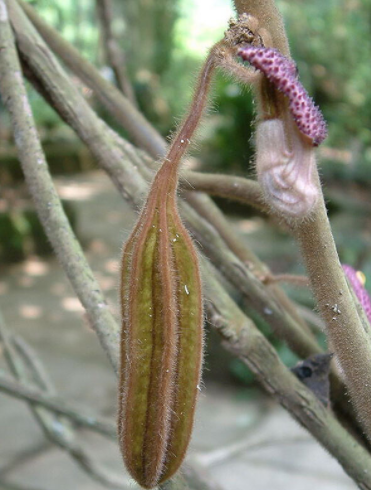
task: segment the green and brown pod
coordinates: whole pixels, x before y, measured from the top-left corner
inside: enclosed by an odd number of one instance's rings
[[[203,318],[201,284],[197,254],[191,239],[179,216],[176,199],[178,166],[201,115],[206,99],[206,90],[214,64],[210,60],[205,66],[200,78],[199,87],[189,115],[170,148],[168,155],[154,179],[148,197],[137,224],[124,248],[122,264],[121,289],[122,323],[118,429],[120,446],[126,466],[131,475],[142,487],[152,488],[168,479],[176,472],[183,460],[191,436],[202,363],[203,329]]]
[[[166,191],[167,185],[162,185],[157,178],[137,226],[124,249],[122,276],[122,314],[123,324],[121,342],[120,389],[119,400],[119,439],[125,463],[132,477],[145,488],[151,488],[172,476],[183,460],[191,434],[202,361],[202,326],[203,320],[200,277],[197,256],[192,242],[177,213],[175,201]]]

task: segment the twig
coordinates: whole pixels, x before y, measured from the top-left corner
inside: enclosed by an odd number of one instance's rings
[[[21,358],[24,365],[30,375],[31,375],[33,383],[41,389],[47,392],[51,395],[55,395],[55,390],[52,382],[49,376],[37,355],[29,345],[19,336],[12,335],[12,343],[16,350],[19,358]]]
[[[283,282],[284,283],[307,287],[309,286],[309,281],[308,277],[304,276],[289,274],[274,274],[276,275],[271,274],[264,277],[262,280],[264,284],[271,284]]]
[[[112,13],[113,6],[110,0],[96,0],[97,10],[103,36],[103,44],[105,49],[107,61],[113,70],[119,87],[123,93],[131,102],[136,107],[136,102],[133,88],[128,76],[124,57],[112,28],[113,12]]]
[[[94,416],[83,415],[79,410],[66,404],[64,400],[55,396],[45,395],[41,391],[29,387],[18,382],[13,381],[8,377],[0,374],[0,391],[1,391],[21,400],[26,400],[30,402],[33,402],[50,410],[59,415],[65,416],[72,420],[77,426],[86,427],[97,432],[115,439],[116,437],[116,432],[115,425],[104,421]]]
[[[55,417],[46,410],[38,400],[29,399],[29,404],[35,418],[49,440],[71,454],[71,455],[81,467],[99,481],[115,488],[122,488],[122,481],[103,468],[98,467],[91,457],[84,450],[75,439],[74,434],[68,420],[63,417]],[[13,339],[6,327],[0,312],[0,339],[3,345],[5,357],[12,372],[17,379],[25,383],[29,383],[29,375],[20,357],[17,353],[13,346]],[[48,393],[53,392],[54,388],[46,378],[41,367],[35,363],[35,356],[29,357],[30,351],[27,352],[28,362],[31,367],[32,373],[32,377],[39,386]],[[20,384],[9,380],[8,385],[8,392],[12,385]]]
[[[212,466],[222,464],[229,460],[250,450],[258,449],[264,447],[268,448],[276,446],[280,447],[285,444],[290,444],[307,442],[312,440],[307,436],[296,436],[292,437],[280,438],[273,439],[271,436],[263,439],[252,441],[248,437],[244,440],[232,443],[228,446],[224,446],[201,454],[197,454],[197,461],[206,466]]]
[[[183,171],[180,176],[180,187],[185,190],[194,191],[200,191],[215,196],[222,197],[251,206],[267,214],[268,210],[264,203],[262,192],[259,184],[255,181],[240,177],[220,174],[213,174],[190,171]]]

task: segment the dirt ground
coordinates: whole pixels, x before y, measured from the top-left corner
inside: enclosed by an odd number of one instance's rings
[[[301,428],[279,407],[267,397],[244,388],[232,387],[211,382],[205,382],[199,400],[195,428],[189,456],[208,472],[221,488],[227,490],[292,490],[343,490],[356,488],[337,463]],[[0,276],[0,306],[8,326],[30,343],[46,367],[59,395],[88,414],[103,416],[114,421],[116,406],[116,380],[94,334],[87,325],[82,309],[55,258],[43,259],[34,257],[25,262],[5,269]],[[108,487],[92,479],[62,450],[48,442],[25,403],[0,393],[0,490],[100,490]],[[79,235],[85,245],[88,259],[109,301],[113,311],[117,314],[118,263],[122,244],[132,225],[135,215],[122,201],[105,176],[97,171],[80,177],[57,179],[60,196],[74,202],[78,213]],[[115,442],[87,430],[78,430],[78,438],[96,461],[127,481],[127,489],[136,487],[126,474]],[[0,369],[6,368],[0,353]]]

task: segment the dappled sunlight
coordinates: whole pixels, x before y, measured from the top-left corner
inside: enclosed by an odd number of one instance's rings
[[[89,250],[94,253],[98,255],[103,255],[109,253],[109,249],[106,243],[102,240],[98,239],[95,239],[90,242],[89,246]]]
[[[121,223],[122,217],[122,212],[115,211],[111,211],[107,213],[107,221],[112,224],[117,224]]]
[[[253,233],[257,231],[262,228],[263,224],[264,223],[260,220],[252,219],[243,219],[238,222],[238,226],[241,231],[248,234]]]
[[[104,266],[105,271],[106,271],[113,274],[117,274],[119,271],[119,261],[115,259],[107,259],[109,260],[105,261]]]
[[[18,278],[17,279],[17,284],[22,287],[24,288],[28,288],[33,286],[35,283],[35,279],[32,277],[28,275],[26,275]]]
[[[65,283],[61,282],[56,282],[51,286],[50,291],[53,295],[59,296],[63,296],[66,292],[67,291],[67,287]]]
[[[32,304],[22,304],[19,308],[19,313],[21,317],[31,320],[32,319],[40,319],[43,313],[43,309],[41,306]]]
[[[23,263],[22,268],[23,272],[31,276],[43,276],[47,274],[49,270],[50,267],[48,263],[39,259],[35,257],[31,257]]]
[[[111,277],[103,277],[98,280],[103,291],[110,291],[116,289],[117,283],[116,279],[115,279]]]
[[[87,180],[76,180],[72,181],[69,179],[61,177],[56,179],[56,185],[59,196],[63,199],[77,201],[87,201],[91,200],[103,192],[107,189],[108,181],[100,170],[91,172],[92,179]]]
[[[64,309],[70,312],[82,312],[85,310],[84,309],[79,299],[75,297],[65,297],[61,300],[61,304]]]

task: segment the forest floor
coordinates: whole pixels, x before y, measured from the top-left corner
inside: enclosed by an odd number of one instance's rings
[[[269,398],[255,389],[220,383],[208,373],[199,400],[194,434],[189,454],[224,490],[314,490],[338,490],[355,489],[356,485],[346,476],[338,464],[300,427],[278,406]],[[55,259],[33,257],[26,261],[4,269],[0,278],[0,306],[8,326],[31,344],[46,367],[59,395],[91,415],[101,415],[114,421],[116,409],[116,380],[110,366],[86,320],[81,306]],[[101,490],[107,487],[88,477],[65,452],[48,442],[25,403],[0,393],[0,490]],[[78,233],[83,242],[89,262],[107,296],[113,311],[117,315],[117,291],[120,250],[136,216],[121,199],[104,175],[97,171],[82,176],[56,179],[60,196],[74,202],[78,215]],[[124,471],[116,443],[87,430],[78,430],[79,439],[96,461],[126,479],[128,489],[136,487]],[[253,223],[245,219],[240,228],[255,240]],[[0,351],[0,368],[5,368]]]

